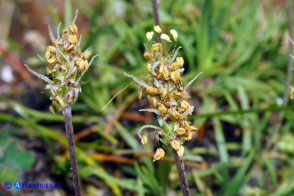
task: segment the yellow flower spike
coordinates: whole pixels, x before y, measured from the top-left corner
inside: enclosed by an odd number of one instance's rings
[[[182,67],[184,63],[184,59],[182,57],[178,57],[177,56],[176,61],[179,65],[181,67]]]
[[[162,148],[158,148],[155,153],[153,157],[153,162],[161,159],[165,156],[165,153],[163,149]]]
[[[146,136],[145,135],[141,137],[141,142],[143,146],[144,144],[144,146],[147,144],[147,140],[148,141]]]
[[[175,41],[177,41],[178,35],[177,31],[173,29],[171,30],[170,31],[170,32],[172,35]]]
[[[147,40],[150,41],[152,38],[154,34],[154,32],[152,30],[151,32],[147,32],[146,35]]]
[[[167,34],[161,34],[160,38],[163,40],[170,42],[172,42],[170,38]]]
[[[71,33],[75,35],[78,33],[78,29],[76,25],[77,24],[72,24],[72,26],[71,24],[69,28],[71,32]]]
[[[154,31],[158,33],[161,33],[161,27],[160,29],[159,25],[155,26],[154,27]]]
[[[186,130],[183,128],[178,128],[174,131],[178,134],[176,135],[181,135],[179,136],[186,134]]]
[[[178,149],[177,153],[180,158],[183,157],[184,153],[184,148],[181,144],[179,151]]]
[[[179,140],[175,139],[171,139],[170,142],[171,147],[175,150],[178,151],[179,150],[181,146],[181,142]]]

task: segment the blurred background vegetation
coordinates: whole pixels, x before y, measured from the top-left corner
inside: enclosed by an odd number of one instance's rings
[[[148,113],[139,113],[137,109],[148,107],[145,97],[139,102],[136,95],[138,88],[133,83],[116,97],[106,109],[100,111],[112,97],[132,81],[124,76],[124,71],[139,77],[144,77],[147,69],[143,58],[145,33],[153,28],[152,4],[150,0],[107,0],[65,1],[1,0],[0,5],[1,12],[0,23],[0,157],[0,194],[13,194],[20,191],[4,193],[3,182],[20,180],[28,183],[45,182],[60,183],[62,188],[53,190],[53,195],[68,195],[72,193],[70,165],[67,156],[67,144],[64,132],[63,117],[59,114],[54,115],[48,111],[50,101],[43,82],[28,73],[23,66],[24,62],[40,73],[46,73],[46,65],[36,55],[44,56],[46,46],[50,43],[47,29],[49,24],[54,29],[59,22],[71,16],[75,9],[79,9],[77,24],[82,35],[83,49],[90,47],[99,56],[84,79],[85,83],[78,101],[73,107],[73,118],[79,168],[84,195],[181,195],[179,180],[170,154],[162,161],[153,163],[151,159],[156,142],[146,147],[141,146],[137,134],[138,128],[147,123],[156,123],[154,116]],[[258,0],[254,1],[242,0],[160,0],[159,11],[162,29],[176,29],[179,34],[178,46],[182,46],[180,53],[185,59],[184,83],[200,72],[204,72],[190,89],[191,103],[196,108],[191,120],[199,129],[193,140],[187,143],[184,157],[192,195],[273,195],[278,196],[294,194],[294,146],[293,101],[289,101],[289,86],[293,83],[291,79],[292,63],[288,56],[292,49],[289,44],[290,32],[293,40],[294,6],[291,0]],[[20,192],[42,194],[51,190],[31,189]]]

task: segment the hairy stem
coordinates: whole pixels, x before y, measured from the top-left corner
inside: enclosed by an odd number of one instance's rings
[[[74,189],[75,193],[76,196],[80,196],[81,195],[80,186],[80,181],[78,171],[76,156],[75,150],[74,135],[72,121],[71,107],[70,106],[66,106],[62,112],[64,117],[66,132],[67,139],[68,141],[68,145],[70,157],[70,161],[72,172]]]
[[[183,196],[190,196],[190,192],[188,182],[186,177],[185,168],[183,161],[178,155],[176,151],[175,150],[171,150],[173,151],[173,155],[176,165],[178,173],[180,179],[181,187],[183,194]]]

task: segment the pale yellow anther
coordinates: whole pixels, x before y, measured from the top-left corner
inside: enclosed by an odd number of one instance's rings
[[[146,88],[146,94],[153,95],[159,94],[158,93],[158,89],[154,87],[150,86]]]
[[[146,60],[150,60],[152,57],[150,53],[146,51],[144,53],[144,57]]]
[[[177,56],[176,61],[179,65],[181,67],[182,67],[184,63],[184,59],[182,57],[178,57]]]
[[[160,29],[159,25],[155,26],[154,27],[154,31],[158,33],[161,33],[161,27]]]
[[[56,96],[56,99],[62,108],[66,107],[65,106],[64,101],[60,98],[62,97]]]
[[[72,44],[76,44],[77,42],[77,36],[75,35],[68,35],[67,39],[69,43],[70,42]]]
[[[167,112],[167,108],[162,104],[160,104],[158,108],[159,113],[163,115],[165,115]]]
[[[178,35],[177,31],[173,29],[171,30],[170,31],[170,32],[172,35],[175,41],[177,41]]]
[[[152,31],[148,32],[147,31],[146,36],[147,40],[150,41],[152,39],[154,32]]]
[[[178,128],[174,131],[178,134],[176,135],[184,135],[186,132],[187,131],[183,128]]]
[[[88,50],[87,50],[83,52],[83,59],[88,60],[91,55],[91,52]]]
[[[48,51],[52,53],[54,53],[56,51],[56,47],[54,46],[49,46],[47,47],[47,51]]]
[[[171,64],[170,67],[172,71],[178,70],[177,69],[179,65],[177,62],[175,62]]]
[[[176,82],[180,81],[181,77],[180,72],[176,70],[176,71],[171,72],[170,77],[171,75],[171,79],[174,83],[178,83]]]
[[[171,139],[170,142],[171,147],[175,150],[178,151],[179,150],[181,146],[181,142],[179,140],[175,139]]]
[[[184,99],[181,103],[181,108],[185,110],[184,111],[190,108],[190,104],[186,101]]]
[[[153,157],[153,162],[161,159],[165,156],[165,153],[163,149],[159,148],[158,148],[155,153]]]
[[[72,33],[76,35],[78,33],[78,29],[76,25],[77,24],[72,24],[72,26],[71,24],[69,28],[71,32]]]
[[[184,148],[181,144],[179,151],[178,149],[177,153],[179,157],[183,157],[184,153]]]
[[[170,37],[166,34],[161,34],[160,38],[163,40],[170,42],[171,42],[171,41]]]
[[[145,135],[141,137],[141,141],[142,145],[146,145],[147,143],[147,137]]]

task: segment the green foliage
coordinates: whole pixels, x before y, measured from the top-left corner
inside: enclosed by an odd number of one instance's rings
[[[196,168],[188,166],[189,183],[192,191],[198,190],[199,196],[211,193],[218,195],[291,195],[294,191],[294,166],[292,141],[294,128],[293,117],[293,101],[286,105],[281,105],[281,100],[285,89],[286,71],[288,60],[288,52],[284,43],[287,26],[285,11],[278,9],[278,5],[272,4],[261,6],[261,2],[242,0],[237,1],[227,0],[218,1],[192,0],[160,1],[159,8],[162,29],[176,29],[179,34],[178,45],[182,46],[180,53],[185,60],[184,84],[200,72],[205,72],[191,87],[191,100],[195,103],[196,113],[190,119],[194,125],[204,129],[204,139],[200,141],[193,140],[193,144],[186,148],[185,157],[193,163],[201,157],[203,167]],[[98,1],[92,6],[77,0],[73,0],[73,9],[79,8],[79,17],[85,17],[90,29],[83,34],[83,49],[91,47],[94,53],[99,54],[89,73],[85,74],[84,80],[87,84],[82,86],[82,92],[77,103],[73,108],[73,122],[77,127],[76,134],[86,129],[92,130],[89,140],[77,140],[77,153],[82,181],[86,184],[90,177],[105,182],[111,191],[119,195],[128,192],[140,195],[149,195],[166,194],[172,189],[180,193],[179,185],[169,179],[170,174],[177,175],[170,167],[170,163],[163,161],[158,164],[153,165],[151,158],[142,154],[143,149],[139,142],[136,130],[145,123],[133,121],[117,120],[126,112],[136,112],[139,103],[136,99],[136,85],[130,84],[130,80],[124,76],[124,71],[143,79],[147,69],[143,58],[145,38],[145,33],[153,28],[151,2],[146,0],[124,1]],[[44,121],[57,124],[64,121],[61,115],[54,115],[47,111],[38,111],[1,97],[1,101],[10,109],[10,113],[0,113],[0,122],[5,122],[17,127],[22,127],[22,132],[15,130],[16,134],[41,140],[48,146],[59,145],[66,149],[66,139],[56,126],[44,125]],[[98,162],[92,155],[92,151],[127,158],[137,163],[135,165],[105,161]],[[1,169],[0,179],[17,178],[17,172],[29,167],[29,158],[20,166],[7,165]],[[56,156],[52,153],[56,175],[69,175],[70,171],[65,170],[68,163],[61,155]],[[129,84],[131,85],[120,94],[102,112],[101,110],[114,95]],[[57,26],[57,15],[52,7],[48,7],[50,14]],[[112,129],[105,132],[105,127],[115,118]],[[123,12],[114,12],[115,6],[119,2]],[[153,154],[153,148],[146,147],[143,152]],[[14,159],[22,159],[25,155],[20,155]]]
[[[5,129],[0,131],[0,168],[1,166],[0,175],[1,183],[8,182],[13,182],[19,180],[19,179],[23,173],[33,165],[35,159],[34,158],[30,153],[26,152],[25,152],[20,148],[19,141],[12,137],[11,134],[11,130],[9,129]]]

